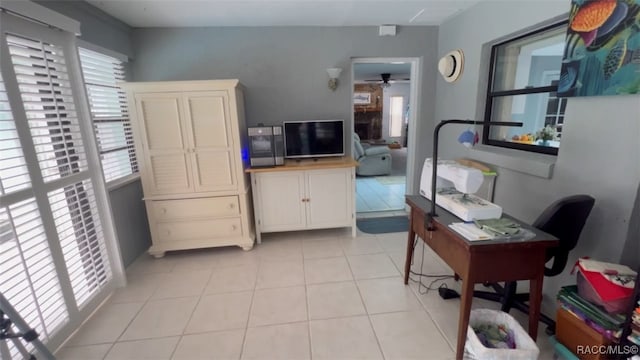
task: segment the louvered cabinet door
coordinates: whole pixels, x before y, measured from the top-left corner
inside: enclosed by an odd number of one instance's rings
[[[137,112],[139,119],[138,127],[143,145],[144,159],[144,169],[142,173],[145,196],[190,193],[194,190],[189,152],[188,139],[185,133],[186,129],[183,124],[184,116],[181,93],[161,93],[156,94],[136,94],[136,100]]]
[[[228,95],[226,91],[211,91],[209,92],[193,92],[185,93],[183,97],[191,146],[189,153],[193,170],[193,179],[196,192],[203,192],[233,190],[237,189],[235,166],[236,159],[233,150],[234,146],[230,120]]]

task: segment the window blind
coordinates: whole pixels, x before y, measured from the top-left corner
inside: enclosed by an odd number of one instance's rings
[[[3,24],[0,36],[3,60],[0,80],[0,265],[0,291],[30,326],[37,330],[42,341],[54,350],[106,299],[114,283],[114,268],[107,249],[106,234],[113,242],[111,222],[105,228],[103,220],[108,219],[105,189],[98,171],[96,151],[86,146],[93,145],[93,139],[84,137],[93,130],[82,92],[81,69],[69,64],[79,64],[73,36],[0,12],[0,20]],[[10,358],[22,358],[13,344],[8,342]],[[118,276],[122,269],[115,266]]]
[[[47,182],[66,177],[79,172],[88,170],[87,163],[74,104],[63,51],[61,47],[35,40],[13,35],[7,35],[7,41],[30,129],[43,178]]]
[[[68,314],[47,241],[40,213],[33,197],[7,206],[0,207],[0,263],[2,267],[0,274],[0,291],[13,305],[23,317],[41,336],[41,340],[46,341],[54,331],[69,321]],[[1,75],[0,77],[0,201],[7,194],[31,187],[31,180],[27,170],[19,138],[17,133]],[[7,343],[12,358],[19,358],[20,354],[12,342]],[[26,347],[31,351],[31,344]]]
[[[114,180],[138,172],[132,129],[129,117],[125,93],[118,87],[117,83],[125,80],[124,63],[116,58],[83,48],[79,48],[81,62],[84,80],[87,92],[104,174],[106,181]]]
[[[31,182],[29,176],[21,146],[15,126],[7,96],[2,78],[0,73],[0,195],[31,187]]]
[[[48,195],[71,283],[75,298],[79,306],[83,306],[97,289],[106,285],[111,278],[111,271],[106,261],[107,257],[102,230],[99,222],[95,221],[97,217],[96,201],[90,181],[83,181],[49,193]]]

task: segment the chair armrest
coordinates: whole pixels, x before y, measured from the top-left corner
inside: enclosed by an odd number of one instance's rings
[[[365,149],[365,155],[368,156],[386,154],[390,154],[390,149],[386,146],[376,146]]]

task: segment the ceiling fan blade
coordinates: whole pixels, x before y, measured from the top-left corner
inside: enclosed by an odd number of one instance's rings
[[[392,79],[394,80],[389,80],[389,83],[406,83],[410,82],[410,79]]]

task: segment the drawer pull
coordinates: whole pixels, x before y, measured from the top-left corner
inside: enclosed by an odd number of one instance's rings
[[[236,225],[232,225],[231,229],[232,227],[232,231],[236,231],[238,227]]]
[[[167,214],[167,209],[166,208],[162,208],[161,210],[162,214]]]
[[[235,208],[235,204],[231,203],[228,205],[229,209],[234,209]]]
[[[166,231],[167,236],[170,236],[171,235],[171,231],[169,230]]]

